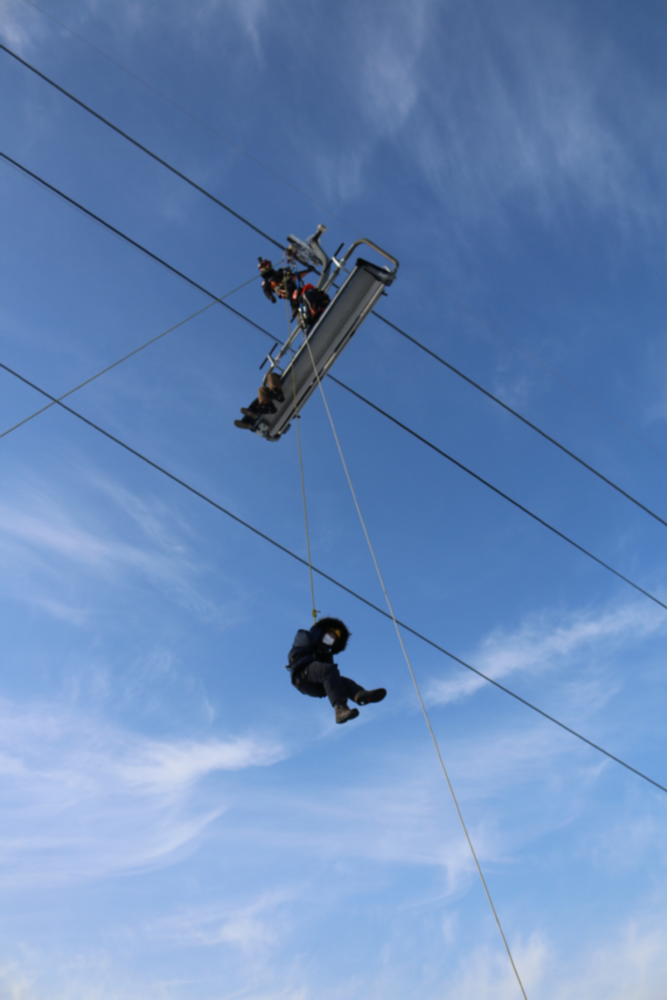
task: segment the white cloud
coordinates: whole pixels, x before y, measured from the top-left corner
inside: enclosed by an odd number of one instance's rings
[[[140,754],[118,765],[118,773],[128,785],[143,789],[147,792],[162,794],[171,791],[177,791],[211,773],[220,770],[237,770],[252,766],[264,766],[282,759],[284,752],[279,745],[244,737],[222,742],[216,740],[205,743],[191,741],[176,743],[155,742],[145,743]]]
[[[84,473],[84,480],[90,488],[84,499],[72,489],[70,495],[49,493],[31,484],[30,477],[20,468],[15,482],[22,484],[0,506],[0,554],[5,570],[3,577],[7,597],[39,608],[56,618],[79,626],[88,623],[92,582],[103,588],[113,583],[122,595],[133,585],[152,588],[206,621],[220,621],[223,614],[234,614],[234,602],[225,609],[206,595],[202,582],[210,567],[197,561],[192,529],[156,497],[140,498],[99,475]],[[75,475],[81,477],[81,469],[74,459],[70,464]]]
[[[440,898],[455,898],[477,883],[478,874],[441,770],[434,761],[431,745],[422,741],[406,756],[384,751],[380,768],[366,766],[364,774],[342,783],[335,774],[316,791],[310,788],[305,793],[280,787],[275,795],[266,788],[262,806],[272,817],[270,831],[254,821],[254,813],[240,817],[237,835],[260,856],[278,850],[286,859],[296,856],[312,870],[345,862],[362,871],[386,871],[397,867],[434,869],[434,893]],[[589,808],[591,790],[607,765],[581,750],[581,745],[545,724],[507,733],[442,738],[441,749],[481,866],[512,867],[526,846],[569,825]],[[567,798],[562,797],[562,772],[566,766],[569,784]]]
[[[313,963],[297,962],[298,944],[279,960],[263,961],[261,941],[258,950],[238,948],[244,963],[219,965],[214,980],[208,965],[204,977],[146,981],[139,971],[130,976],[103,955],[48,956],[32,953],[0,967],[0,996],[5,1000],[69,1000],[82,996],[90,1000],[115,1000],[120,996],[133,1000],[148,996],[167,996],[178,986],[178,995],[192,1000],[217,987],[220,996],[244,995],[252,1000],[363,1000],[404,1000],[415,995],[427,1000],[517,1000],[522,994],[501,943],[456,950],[455,965],[440,965],[436,956],[420,957],[420,966],[387,951],[385,963],[379,968],[372,962],[373,974],[351,972],[344,961],[334,975]],[[667,927],[663,913],[625,921],[619,932],[602,944],[559,950],[549,938],[534,932],[527,941],[512,939],[509,944],[528,997],[543,1000],[664,1000],[667,965],[664,943]],[[270,913],[273,903],[268,898],[253,905]],[[166,923],[159,929],[171,936]]]
[[[454,8],[442,11],[432,26],[440,51],[427,45],[423,58],[413,65],[414,78],[403,88],[408,95],[416,88],[421,96],[409,133],[402,137],[439,200],[464,222],[500,220],[507,208],[522,204],[549,224],[564,219],[574,203],[588,213],[604,213],[621,227],[630,220],[645,226],[654,213],[661,213],[665,195],[650,177],[661,175],[660,146],[647,137],[651,126],[663,135],[665,126],[656,119],[657,103],[664,104],[665,94],[651,91],[631,57],[609,33],[586,39],[575,12],[558,7],[557,12],[517,0],[497,9],[483,2],[463,16]],[[643,108],[641,122],[629,109],[634,106]]]
[[[262,53],[262,30],[267,21],[271,11],[268,0],[236,0],[229,5],[241,24],[252,45],[256,58],[260,60]]]
[[[269,953],[290,934],[293,925],[288,913],[288,905],[294,903],[298,896],[296,889],[264,892],[251,902],[247,902],[239,906],[223,902],[216,906],[190,908],[180,914],[157,921],[149,930],[150,935],[182,943],[193,943],[210,947],[225,945],[252,955],[255,963],[261,954]]]
[[[665,946],[667,931],[664,914],[655,914],[623,922],[614,939],[588,948],[585,954],[578,954],[561,968],[561,973],[548,994],[549,1000],[570,1000],[571,996],[584,997],[588,1000],[664,1000],[667,977],[667,950]]]
[[[486,947],[475,949],[464,956],[461,961],[459,974],[445,987],[444,996],[450,1000],[506,1000],[514,1000],[521,995],[515,974],[503,947],[501,943],[497,949]],[[539,935],[534,934],[525,945],[520,942],[509,942],[513,958],[526,993],[530,997],[536,995],[538,988],[540,996],[545,996],[543,981],[550,957],[547,945]]]
[[[40,38],[44,35],[35,20],[30,18],[27,8],[17,0],[0,0],[0,36],[7,45],[22,55],[26,55],[30,47],[31,42],[35,37]],[[28,26],[29,19],[31,24],[30,30]]]
[[[478,648],[465,657],[476,668],[497,681],[518,672],[541,673],[554,668],[566,658],[571,662],[585,653],[590,658],[592,654],[605,655],[611,650],[620,648],[627,642],[640,640],[667,627],[665,613],[636,602],[597,612],[577,612],[559,616],[547,613],[530,617],[514,633],[499,629],[484,639]],[[431,704],[445,704],[453,702],[486,686],[487,682],[477,675],[458,672],[453,679],[431,681],[428,687],[428,699]],[[606,696],[611,696],[615,689],[609,679],[606,684]],[[589,705],[594,691],[593,686],[589,692]]]
[[[225,808],[217,794],[214,808],[200,792],[203,780],[217,773],[271,765],[285,755],[278,743],[249,736],[202,741],[158,740],[137,736],[92,720],[39,708],[23,709],[4,701],[0,707],[0,879],[6,883],[47,882],[106,876],[112,873],[167,863],[193,846],[204,830]]]
[[[420,0],[407,6],[392,4],[390,16],[377,18],[377,10],[363,6],[356,11],[358,19],[354,33],[362,42],[361,79],[362,109],[373,131],[383,135],[393,135],[403,126],[418,101],[420,91],[426,82],[419,70],[419,59],[428,38],[428,10],[433,6]]]

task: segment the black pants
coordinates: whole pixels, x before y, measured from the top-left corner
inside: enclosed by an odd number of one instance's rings
[[[330,664],[315,662],[304,668],[296,684],[297,688],[304,694],[315,697],[328,697],[332,705],[344,702],[349,698],[353,699],[356,694],[364,689],[352,680],[341,676],[336,664]]]

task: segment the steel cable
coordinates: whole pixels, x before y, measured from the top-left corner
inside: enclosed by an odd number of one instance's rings
[[[9,55],[50,85],[122,137],[226,211],[282,250],[284,247],[244,217],[193,180],[114,124],[18,55],[0,41],[0,49]]]
[[[667,610],[667,605],[644,588],[637,584],[556,528],[464,465],[370,401],[354,390],[332,376],[327,376],[338,382],[341,386],[433,450],[539,523],[585,555],[655,603]],[[217,296],[121,231],[4,153],[0,151],[0,157],[54,194],[61,198],[128,243],[145,254],[200,291],[217,301]],[[225,302],[221,301],[221,305],[274,341],[280,342],[278,338]]]
[[[205,306],[181,320],[118,359],[57,398],[58,402],[66,398],[100,377],[146,348],[205,312],[242,288],[256,280],[258,276],[252,278],[209,303]],[[42,413],[54,406],[56,402],[51,402],[0,433],[0,438],[4,437]]]
[[[280,249],[284,249],[281,243],[262,231],[252,223],[142,144],[134,139],[3,44],[0,48],[42,79],[140,149],[248,226],[263,236]],[[458,308],[492,332],[499,336],[521,353],[603,413],[610,419],[663,458],[667,458],[664,453],[559,374],[523,348],[500,330],[408,265],[404,265],[409,271]],[[322,204],[242,148],[192,114],[82,37],[30,0],[23,0],[32,6],[165,100],[236,149],[311,202],[322,209],[358,235],[362,235],[359,231]],[[529,421],[523,421],[568,454],[656,518],[662,520],[628,494],[552,438],[542,432]],[[501,401],[485,390],[480,390],[503,405]],[[418,341],[404,334],[418,346],[423,347]],[[480,388],[472,379],[465,379],[476,387]],[[512,408],[505,408],[523,420]],[[373,312],[377,317],[387,322],[380,314]],[[461,374],[451,365],[451,371]],[[398,332],[403,333],[397,326]]]

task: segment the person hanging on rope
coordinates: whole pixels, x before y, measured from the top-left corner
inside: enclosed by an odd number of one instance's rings
[[[273,370],[268,372],[258,391],[257,397],[247,408],[241,407],[241,411],[244,415],[243,419],[234,421],[235,426],[242,429],[252,429],[259,418],[263,414],[276,412],[274,401],[282,403],[285,399],[282,389],[281,379],[277,372]]]
[[[340,675],[334,656],[345,649],[350,635],[349,630],[341,620],[329,617],[321,618],[310,630],[300,629],[297,633],[288,656],[291,679],[293,685],[304,695],[321,698],[327,696],[335,709],[335,723],[344,723],[358,716],[358,708],[349,708],[348,697],[361,706],[382,700],[387,695],[384,688],[366,690],[354,681]]]

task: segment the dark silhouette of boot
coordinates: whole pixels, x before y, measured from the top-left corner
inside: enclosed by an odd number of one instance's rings
[[[336,723],[344,723],[358,716],[359,712],[357,708],[350,709],[346,702],[341,702],[335,705],[335,719]]]
[[[235,426],[242,429],[253,429],[256,419],[249,419],[248,417],[244,417],[243,420],[235,420],[234,423]]]
[[[377,688],[379,689],[367,690],[363,690],[357,693],[354,697],[356,703],[362,706],[371,703],[379,702],[384,699],[387,693],[385,688]]]

